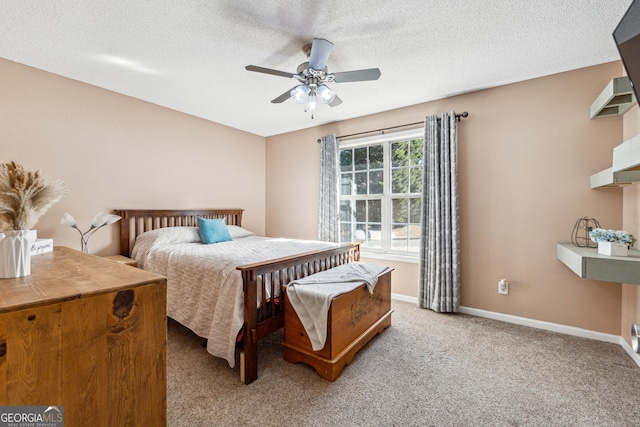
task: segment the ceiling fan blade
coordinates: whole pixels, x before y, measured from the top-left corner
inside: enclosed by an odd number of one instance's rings
[[[251,65],[247,65],[249,66],[245,66],[246,70],[273,75],[285,77],[289,78],[293,78],[297,76],[297,74],[275,70],[257,66]]]
[[[334,81],[337,83],[349,82],[366,81],[376,80],[380,77],[381,73],[378,68],[371,68],[373,69],[358,70],[354,71],[342,72],[334,73]]]
[[[333,46],[334,44],[324,39],[313,39],[312,46],[309,58],[309,67],[315,70],[320,71],[324,70]]]
[[[284,93],[271,101],[271,103],[278,104],[276,103],[281,103],[285,101],[291,97],[291,90],[289,90]]]
[[[342,104],[343,101],[336,95],[334,99],[331,103],[327,104],[331,107],[335,107],[341,104]]]

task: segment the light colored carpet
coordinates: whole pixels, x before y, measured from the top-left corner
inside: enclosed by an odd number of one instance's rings
[[[517,426],[640,426],[640,369],[619,345],[604,343],[461,314],[439,314],[408,303],[393,301],[393,325],[363,348],[335,382],[331,383],[317,376],[314,370],[303,364],[290,364],[282,359],[282,333],[274,334],[259,343],[259,378],[249,386],[239,383],[238,369],[230,369],[225,361],[209,355],[201,345],[202,340],[174,321],[169,320],[167,405],[169,426]]]

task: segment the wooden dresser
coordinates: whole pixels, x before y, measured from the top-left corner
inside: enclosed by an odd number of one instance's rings
[[[86,426],[166,426],[166,278],[106,259],[57,246],[53,251],[32,257],[31,276],[14,279],[0,279],[0,406],[63,406],[65,427]]]

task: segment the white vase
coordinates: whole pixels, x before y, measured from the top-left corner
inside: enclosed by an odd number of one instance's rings
[[[16,278],[30,275],[31,260],[30,253],[30,248],[34,241],[29,230],[13,230],[0,233],[0,278]]]
[[[628,247],[625,245],[620,245],[616,243],[612,242],[598,242],[598,254],[606,255],[611,256],[628,256]]]

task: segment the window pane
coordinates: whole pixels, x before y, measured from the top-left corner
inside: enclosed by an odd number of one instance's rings
[[[409,193],[422,193],[422,167],[414,167],[409,169],[410,177],[410,184]]]
[[[392,199],[392,223],[407,223],[408,214],[407,205],[407,199],[401,198],[403,199]]]
[[[348,222],[352,221],[353,215],[353,214],[350,201],[346,200],[347,201],[341,201],[340,204],[340,219],[341,223],[344,222]]]
[[[420,224],[421,222],[421,198],[411,198],[410,201],[410,222],[414,224]]]
[[[391,250],[398,250],[407,251],[407,225],[395,225],[392,227],[392,231]]]
[[[407,250],[411,253],[419,253],[420,247],[420,226],[416,225],[409,225],[408,230],[409,231],[408,236],[408,248]]]
[[[369,194],[383,194],[383,188],[384,188],[383,184],[384,174],[382,170],[380,171],[376,171],[370,172],[369,177]]]
[[[341,241],[344,242],[349,242],[354,240],[351,229],[352,225],[351,223],[347,223],[341,222],[340,226],[341,232]]]
[[[391,159],[393,167],[404,166],[408,166],[408,145],[406,141],[396,142],[391,144]]]
[[[381,229],[381,225],[369,225],[367,229],[368,233],[367,234],[367,241],[365,245],[366,247],[380,249],[382,246],[381,235],[382,237]]]
[[[381,213],[382,209],[382,205],[381,200],[368,200],[368,222],[373,223],[382,223],[382,217]]]
[[[408,169],[404,168],[399,169],[392,169],[392,193],[396,194],[401,193],[407,193],[408,189]]]
[[[366,241],[366,225],[362,224],[356,224],[354,238],[354,240],[356,240],[364,242]]]
[[[383,159],[384,155],[383,149],[383,145],[378,145],[369,147],[369,169],[383,169]]]
[[[356,201],[355,202],[356,206],[355,219],[356,222],[366,222],[366,207],[367,201],[365,200],[358,200]]]
[[[413,165],[422,165],[423,149],[423,139],[418,139],[416,140],[410,140],[410,163],[413,167]]]
[[[367,160],[367,147],[361,147],[363,148],[358,148],[354,150],[354,165],[356,170],[362,170],[367,169],[368,165]]]
[[[352,194],[353,184],[353,178],[351,173],[342,173],[340,176],[340,194],[343,195],[350,195]]]
[[[367,172],[356,172],[355,174],[355,178],[356,194],[367,194]]]
[[[340,150],[340,170],[341,172],[352,171],[353,169],[353,163],[352,165],[353,157],[353,151],[350,149],[346,149],[344,150]]]

